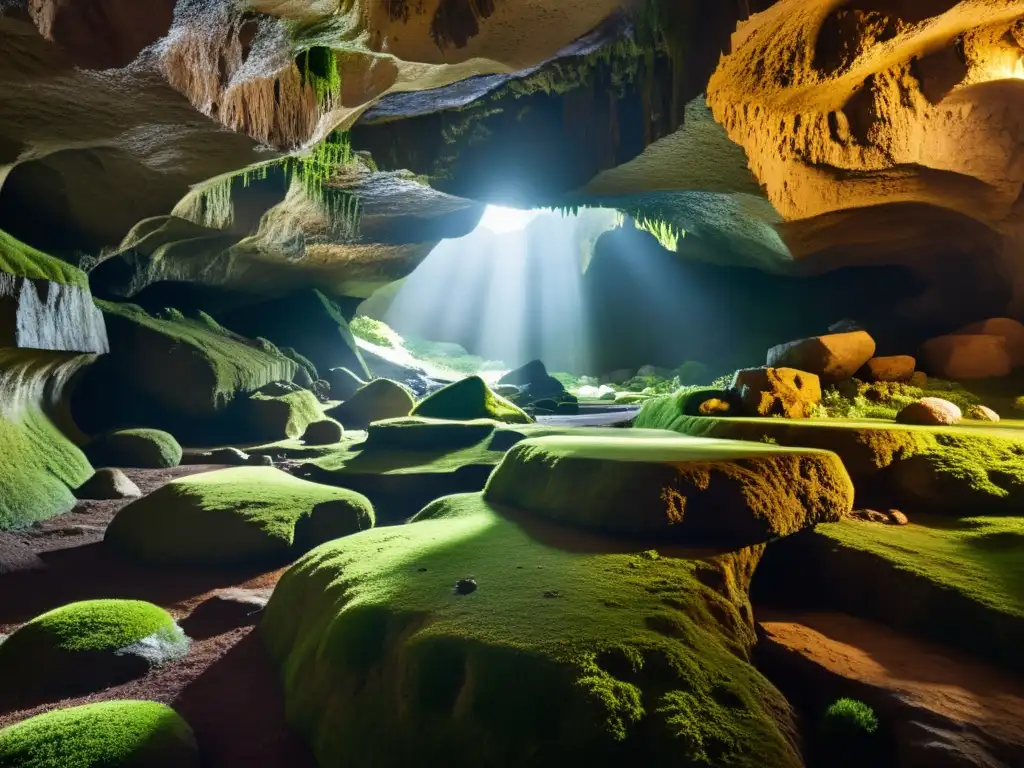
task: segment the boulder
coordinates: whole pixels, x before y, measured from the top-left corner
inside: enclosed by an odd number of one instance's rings
[[[562,524],[618,536],[689,545],[720,547],[745,546],[788,535],[823,522],[836,521],[852,512],[853,485],[838,455],[814,449],[795,449],[763,444],[677,437],[592,437],[582,435],[530,438],[513,445],[491,477],[483,493],[489,503],[523,511]]]
[[[507,398],[511,397],[513,398],[519,395],[521,391],[519,386],[508,384],[498,384],[492,387],[492,391],[499,396]]]
[[[251,458],[249,454],[235,447],[225,447],[208,451],[186,453],[182,463],[191,464],[212,464],[235,465],[244,465],[249,463]]]
[[[945,399],[933,397],[927,397],[909,404],[899,411],[896,417],[897,422],[903,424],[937,426],[945,426],[957,424],[962,417],[961,409],[953,403]]]
[[[867,361],[861,369],[856,374],[858,378],[871,382],[901,382],[910,381],[915,371],[916,359],[907,355],[896,355],[894,356],[874,357]]]
[[[875,341],[865,330],[822,335],[778,345],[767,351],[767,366],[771,368],[791,368],[815,374],[825,383],[833,383],[850,378],[873,357],[876,348]]]
[[[731,387],[738,395],[742,411],[748,416],[783,416],[787,418],[806,418],[812,415],[814,407],[821,401],[822,394],[819,377],[815,374],[789,368],[758,368],[740,370],[735,373]]]
[[[928,385],[928,377],[923,371],[915,370],[911,376],[908,382],[910,386],[922,389],[926,388]]]
[[[635,370],[627,368],[617,369],[600,376],[599,381],[602,384],[612,384],[619,385],[633,378],[636,374]]]
[[[531,400],[552,399],[557,403],[562,400],[565,393],[565,388],[558,380],[549,375],[543,363],[539,360],[534,360],[505,374],[498,380],[497,385],[515,385],[525,392],[528,391]]]
[[[298,365],[293,382],[301,388],[307,390],[312,390],[315,381],[306,368]]]
[[[309,424],[302,436],[302,441],[307,445],[332,445],[340,442],[344,436],[344,431],[342,426],[336,421],[329,419],[324,419]]]
[[[139,487],[118,468],[101,468],[85,483],[76,490],[76,497],[80,499],[97,500],[113,500],[138,497],[142,495]]]
[[[973,405],[968,408],[965,415],[968,419],[980,421],[995,422],[1001,421],[999,415],[992,409],[982,405]]]
[[[1001,336],[978,334],[962,334],[935,337],[922,344],[921,357],[929,374],[945,379],[960,380],[1000,377],[1008,375],[1013,367],[1005,338]]]
[[[420,417],[461,421],[467,421],[477,419],[491,419],[495,421],[514,424],[530,423],[532,419],[521,409],[493,392],[479,376],[470,376],[451,384],[433,393],[417,404],[412,410],[411,415]],[[552,401],[550,410],[557,410],[557,404]]]
[[[351,397],[360,387],[364,386],[366,382],[350,370],[342,367],[334,368],[328,370],[326,379],[330,385],[330,394],[332,399],[344,401]]]
[[[57,694],[64,696],[97,691],[146,674],[151,668],[181,657],[188,651],[189,643],[182,630],[168,613],[156,605],[136,600],[87,600],[66,605],[43,614],[21,626],[0,645],[0,676],[5,681],[0,697],[7,706],[29,706]]]
[[[388,379],[375,379],[361,387],[348,399],[341,404],[326,411],[325,415],[339,422],[344,428],[363,429],[373,422],[384,419],[395,418],[409,415],[416,404],[409,389],[395,381]]]
[[[121,509],[107,528],[105,542],[142,561],[173,564],[209,563],[228,564],[279,562],[300,554],[326,541],[374,526],[373,507],[364,496],[349,490],[308,482],[271,467],[238,467],[179,478]]]
[[[90,462],[97,467],[165,468],[179,466],[182,456],[182,447],[170,433],[155,429],[127,429],[112,432],[96,437],[84,447],[84,451]]]
[[[267,394],[271,391],[276,392],[279,385],[275,383],[238,402],[235,408],[236,417],[242,424],[237,431],[249,439],[274,441],[284,439],[297,439],[305,432],[309,425],[323,418],[323,412],[320,404],[313,392],[303,389],[283,394]]]
[[[188,724],[169,707],[153,701],[101,701],[100,702],[46,712],[0,730],[0,765],[23,768],[47,768],[58,765],[67,768],[128,768],[145,766],[151,768],[200,768],[200,755],[194,734]]]
[[[361,353],[373,377],[389,379],[400,383],[418,397],[422,397],[450,382],[437,380],[430,376],[424,368],[410,363],[393,360],[388,357],[389,351],[380,347],[375,351],[364,346],[360,346]]]
[[[956,334],[985,335],[996,336],[1004,339],[1011,366],[1015,368],[1024,365],[1024,324],[1015,319],[1005,318],[992,318],[982,321],[972,323],[959,330]]]
[[[188,616],[181,621],[181,626],[190,637],[197,639],[207,638],[242,627],[257,624],[268,601],[271,590],[231,588],[219,591],[196,606]]]
[[[490,766],[551,765],[709,765],[790,768],[801,766],[790,707],[778,691],[746,661],[755,636],[747,619],[746,587],[757,550],[745,550],[706,560],[649,551],[621,540],[596,539],[567,528],[549,528],[506,517],[473,493],[436,500],[406,525],[379,529],[325,545],[294,565],[275,587],[259,629],[282,674],[286,710],[303,725],[318,764],[397,768],[414,765]],[[718,761],[721,748],[736,756]]]

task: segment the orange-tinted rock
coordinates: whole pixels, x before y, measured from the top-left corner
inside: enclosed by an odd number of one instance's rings
[[[981,421],[996,422],[1000,421],[1000,417],[994,410],[982,405],[973,405],[967,411],[965,415],[968,419]]]
[[[858,378],[871,382],[897,382],[910,381],[914,375],[916,364],[915,358],[907,355],[898,355],[871,358],[857,373]]]
[[[736,371],[731,387],[738,393],[744,413],[750,416],[783,416],[789,418],[807,418],[812,414],[814,406],[820,402],[822,397],[820,379],[815,374],[788,368],[756,368]]]
[[[792,368],[814,374],[827,384],[851,378],[874,354],[876,347],[874,340],[865,330],[844,333],[830,334],[807,338],[779,345],[769,350],[767,356],[767,366],[777,368]]]
[[[922,345],[922,359],[929,374],[942,378],[956,380],[989,378],[1005,376],[1011,372],[1011,361],[1004,338],[1000,336],[973,334],[957,334],[937,337],[929,340]]]
[[[977,334],[1001,337],[1005,340],[1012,367],[1024,366],[1024,325],[1016,320],[1008,318],[992,318],[970,324],[957,332],[961,334]]]
[[[960,421],[962,414],[960,408],[951,402],[940,398],[926,397],[904,407],[896,416],[896,421],[903,424],[936,426],[953,425]]]
[[[915,370],[910,378],[908,383],[913,387],[922,388],[922,389],[926,387],[928,383],[928,377],[923,371]]]

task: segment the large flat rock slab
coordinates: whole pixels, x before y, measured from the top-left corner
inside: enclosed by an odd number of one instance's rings
[[[529,512],[561,523],[618,535],[718,546],[736,546],[766,541],[822,522],[837,521],[852,510],[854,488],[838,456],[827,451],[786,448],[760,443],[676,437],[595,437],[577,435],[531,438],[513,446],[489,481],[484,495],[489,502]]]

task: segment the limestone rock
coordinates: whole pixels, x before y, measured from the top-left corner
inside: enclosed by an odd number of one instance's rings
[[[500,422],[515,424],[531,423],[531,419],[523,410],[493,392],[479,376],[470,376],[436,391],[418,403],[411,412],[411,416],[462,421],[481,419],[490,419]],[[559,405],[552,401],[550,410],[554,412]],[[539,401],[535,404],[540,408],[543,401]]]
[[[977,334],[961,334],[936,337],[925,342],[922,346],[921,355],[929,374],[945,379],[962,380],[1008,376],[1011,370],[1011,359],[1005,338],[1001,336]]]
[[[309,424],[302,436],[302,441],[308,445],[332,445],[341,441],[344,436],[344,431],[341,425],[336,421],[329,419],[323,419]]]
[[[111,500],[140,497],[142,493],[136,484],[119,469],[115,468],[101,468],[84,484],[75,491],[78,499]]]
[[[975,334],[995,336],[1004,338],[1010,359],[1011,366],[1015,368],[1024,365],[1024,324],[1011,318],[992,318],[987,320],[972,323],[959,330],[956,334]]]
[[[888,523],[895,525],[908,525],[909,520],[906,514],[900,510],[896,509],[890,509],[888,512]]]
[[[857,377],[870,382],[906,382],[912,379],[916,366],[916,359],[907,355],[897,355],[893,356],[873,357],[856,373]]]
[[[514,445],[489,480],[483,496],[491,503],[519,510],[562,524],[615,535],[692,545],[743,546],[794,533],[819,522],[838,520],[852,511],[853,486],[839,458],[832,453],[751,443],[688,438],[580,437],[553,436],[528,439]]]
[[[262,389],[245,399],[238,402],[234,409],[242,425],[237,429],[250,439],[272,441],[284,439],[298,439],[311,424],[322,419],[321,405],[313,393],[305,389],[278,395],[266,393],[280,391],[274,384],[270,389]]]
[[[833,383],[850,378],[874,355],[876,346],[872,337],[865,331],[854,331],[849,333],[828,334],[799,340],[779,345],[769,350],[767,356],[767,367],[772,368],[792,368],[817,375],[825,383]]]
[[[562,400],[565,393],[564,386],[556,379],[550,376],[542,361],[534,360],[517,369],[510,371],[502,376],[497,383],[501,385],[513,385],[519,387],[521,392],[528,393],[532,400],[553,399],[556,403]]]
[[[239,564],[278,562],[312,549],[325,541],[374,526],[373,507],[365,497],[352,491],[308,482],[271,467],[236,467],[179,478],[121,509],[107,528],[105,542],[125,553],[145,562]]]
[[[751,416],[783,416],[789,418],[807,418],[812,414],[814,406],[820,402],[822,395],[820,381],[817,375],[789,368],[757,368],[736,371],[731,388],[737,392],[744,412]]]
[[[328,369],[327,374],[327,380],[330,385],[330,394],[332,399],[344,401],[348,399],[361,387],[367,382],[360,378],[349,369],[342,367]]]
[[[384,419],[395,418],[409,415],[415,405],[415,401],[407,388],[391,379],[375,379],[361,387],[348,399],[340,405],[326,411],[325,415],[339,422],[344,428],[363,429],[373,422]]]
[[[227,632],[240,627],[257,624],[267,603],[272,590],[231,588],[219,591],[196,606],[188,616],[181,621],[181,626],[190,637],[197,639],[210,637]]]
[[[992,409],[982,405],[973,405],[967,409],[965,416],[969,419],[980,421],[995,422],[1000,421],[1000,416]]]
[[[896,416],[897,423],[936,426],[953,425],[959,422],[962,417],[961,409],[953,403],[945,399],[933,397],[926,397],[904,407]]]
[[[182,448],[174,437],[169,433],[154,429],[128,429],[111,432],[94,438],[84,449],[87,457],[95,466],[108,467],[167,468],[179,466],[182,456]]]
[[[235,447],[224,447],[210,451],[192,452],[184,453],[182,464],[209,464],[242,465],[249,463],[251,458],[249,454]]]

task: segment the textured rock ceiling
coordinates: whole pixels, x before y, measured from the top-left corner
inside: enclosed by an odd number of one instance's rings
[[[409,272],[440,239],[470,232],[486,203],[609,206],[686,231],[685,257],[807,275],[866,263],[905,265],[933,284],[928,312],[940,311],[935,299],[956,289],[976,294],[988,307],[1024,309],[1022,121],[1024,117],[1024,0],[725,0],[715,3],[657,0],[327,0],[156,0],[143,11],[131,0],[4,0],[0,13],[0,228],[70,260],[117,250],[93,272],[93,287],[103,295],[130,296],[163,281],[195,283],[266,293],[312,284],[357,297]],[[315,145],[337,130],[348,131],[359,158],[324,181],[359,209],[358,228],[340,226],[276,160]],[[309,68],[313,56],[333,52],[341,87],[326,100]]]

